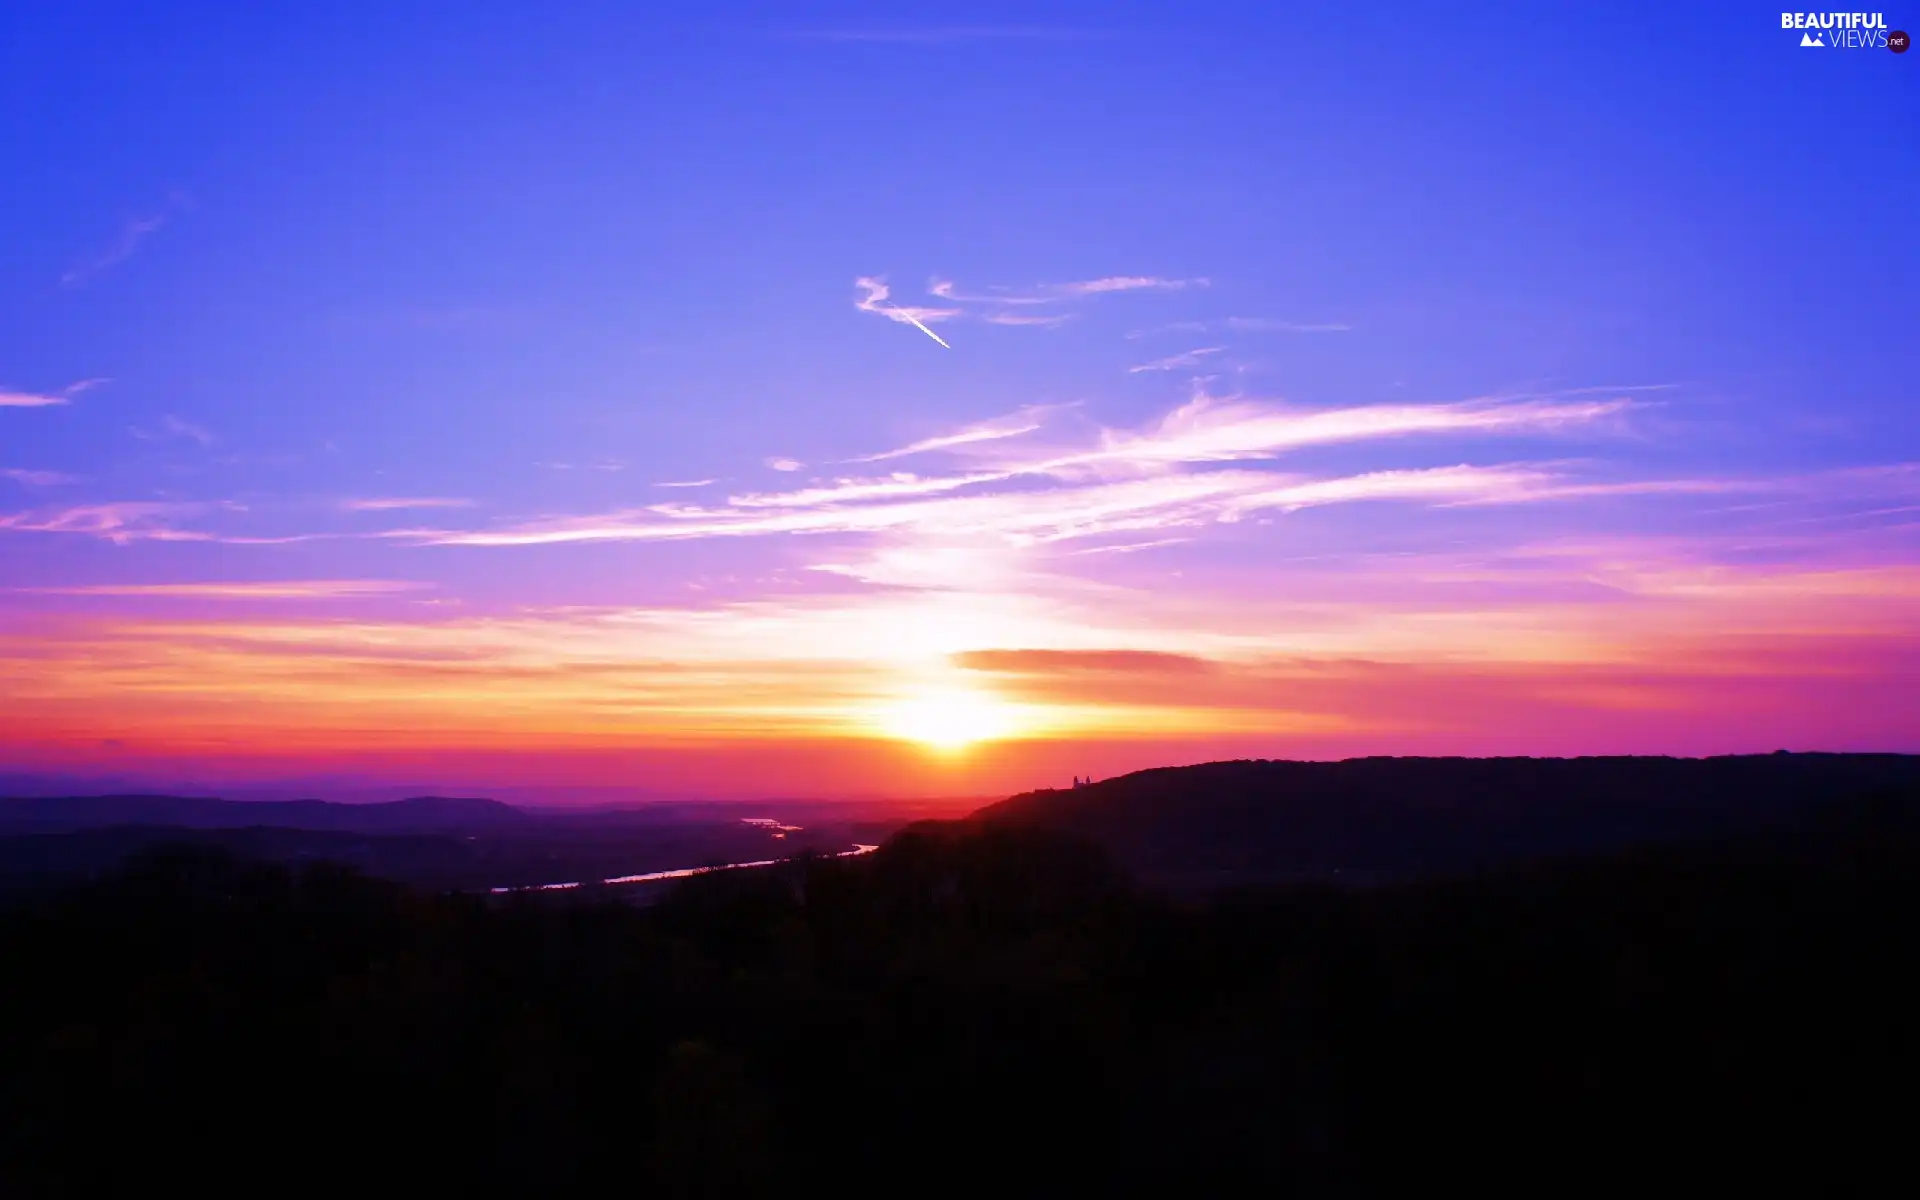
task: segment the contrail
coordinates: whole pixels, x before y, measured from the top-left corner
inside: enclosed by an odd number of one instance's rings
[[[896,314],[919,329],[943,347],[950,349],[952,347],[927,326],[909,313],[896,309]]]
[[[883,280],[864,276],[857,278],[854,285],[868,293],[856,302],[856,307],[862,311],[878,314],[899,322],[912,324],[944,348],[951,349],[950,345],[917,317],[915,312],[924,312],[939,319],[957,315],[958,310],[925,308],[913,309],[886,304],[891,292]]]

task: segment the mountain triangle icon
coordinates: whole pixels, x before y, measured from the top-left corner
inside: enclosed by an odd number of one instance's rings
[[[1824,44],[1820,37],[1811,33],[1804,33],[1800,46],[1805,47],[1824,47]]]

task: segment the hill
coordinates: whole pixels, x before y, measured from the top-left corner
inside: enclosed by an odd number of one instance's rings
[[[420,797],[392,802],[246,801],[160,795],[111,795],[0,800],[0,893],[19,892],[100,877],[142,851],[172,844],[221,850],[246,860],[291,864],[328,861],[386,879],[431,889],[478,890],[604,879],[658,871],[844,850],[856,843],[876,844],[901,826],[915,809],[897,817],[870,803],[843,815],[824,805],[778,808],[688,804],[593,812],[525,810],[487,799]],[[801,818],[766,823],[769,812]]]
[[[376,835],[342,830],[316,830],[268,826],[237,828],[185,828],[174,826],[114,826],[105,828],[0,836],[0,896],[94,879],[109,874],[141,854],[169,848],[196,847],[213,852],[223,852],[239,860],[293,864],[324,862],[359,870],[371,876],[431,886],[481,888],[492,883],[491,864],[470,839],[442,834],[401,833]]]
[[[0,799],[0,833],[56,833],[121,826],[161,826],[189,829],[221,829],[260,827],[379,834],[451,833],[502,829],[524,824],[532,818],[520,809],[489,799],[425,796],[387,802],[352,804],[315,800],[245,801],[166,795],[104,795]]]
[[[1163,886],[1202,890],[1299,879],[1366,882],[1453,873],[1557,855],[1587,853],[1636,844],[1756,832],[1809,819],[1831,802],[1867,793],[1920,787],[1920,755],[1780,754],[1703,758],[1609,757],[1562,759],[1365,758],[1334,762],[1247,760],[1143,771],[1073,789],[1027,792],[972,814],[971,823],[1049,829],[1096,840],[1139,877]]]
[[[1910,1124],[1896,1099],[1920,1062],[1909,1011],[1920,876],[1914,806],[1833,805],[1795,833],[1715,839],[1375,889],[1282,888],[1178,905],[1135,891],[1096,847],[1032,829],[946,821],[911,827],[871,855],[696,877],[650,909],[585,894],[502,898],[422,894],[316,864],[287,869],[193,848],[156,851],[95,882],[0,902],[0,1196],[120,1195],[175,1182],[203,1195],[239,1194],[298,1165],[300,1191],[349,1192],[370,1177],[433,1194],[624,1192],[668,1196],[919,1193],[1385,1196],[1461,1181],[1483,1196],[1616,1195],[1657,1178],[1698,1194],[1870,1195],[1910,1161]]]

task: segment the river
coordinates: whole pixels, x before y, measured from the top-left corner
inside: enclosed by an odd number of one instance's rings
[[[716,872],[778,865],[781,859],[762,860],[652,872],[606,878],[600,882],[607,885],[637,884],[685,878]],[[521,887],[497,887],[490,889],[494,895],[525,891],[547,891],[576,889],[582,886],[582,880]],[[859,856],[878,850],[878,845],[856,844],[853,848],[831,856],[841,858]]]

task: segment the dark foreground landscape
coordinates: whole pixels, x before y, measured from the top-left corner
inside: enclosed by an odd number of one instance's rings
[[[911,824],[870,855],[700,876],[641,906],[617,888],[489,896],[424,887],[179,833],[147,839],[109,870],[15,885],[0,921],[0,1195],[27,1196],[150,1192],[727,1195],[1144,1193],[1348,1196],[1441,1187],[1530,1195],[1660,1190],[1855,1195],[1910,1175],[1916,926],[1920,913],[1920,760],[1895,756],[1780,756],[1713,760],[1366,760],[1345,764],[1235,763],[1143,773],[1071,791],[1030,793],[958,821]],[[72,827],[17,837],[99,836]]]

